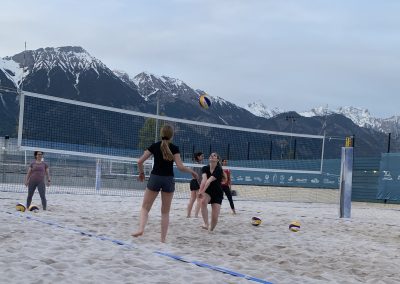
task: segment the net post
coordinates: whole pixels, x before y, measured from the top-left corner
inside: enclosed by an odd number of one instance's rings
[[[272,157],[273,143],[271,139],[270,144],[270,153],[269,160],[272,160]]]
[[[340,202],[339,217],[342,218],[351,218],[351,206],[352,184],[353,160],[353,147],[342,147],[341,158],[341,162],[340,185],[340,189],[339,204]]]
[[[18,130],[18,134],[17,143],[18,147],[21,147],[22,143],[23,124],[24,117],[25,99],[25,95],[23,91],[22,91],[18,94],[20,94],[19,102],[20,106],[19,113]]]
[[[325,144],[326,136],[326,132],[324,131],[322,142],[321,156],[320,171],[322,174],[324,165],[324,160]]]
[[[96,191],[100,190],[101,188],[101,160],[99,159],[97,159],[96,164],[96,170],[95,187]]]

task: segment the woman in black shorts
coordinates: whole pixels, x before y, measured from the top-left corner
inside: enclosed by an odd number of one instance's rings
[[[201,198],[201,211],[204,223],[203,228],[208,230],[213,231],[217,224],[221,206],[223,198],[223,192],[221,187],[221,183],[223,176],[223,172],[222,167],[220,164],[220,156],[216,153],[211,153],[209,160],[209,165],[202,167],[202,181],[200,187],[199,194],[199,198]],[[208,210],[206,205],[211,204],[211,223],[209,226]]]
[[[138,161],[139,176],[138,180],[142,182],[145,180],[144,169],[144,163],[152,154],[154,157],[154,162],[150,177],[144,194],[140,217],[140,222],[138,230],[131,235],[134,237],[138,237],[143,235],[148,218],[149,212],[159,192],[161,191],[161,242],[165,242],[169,224],[169,215],[175,186],[173,168],[174,161],[179,170],[183,172],[191,173],[194,179],[199,176],[192,170],[183,165],[180,155],[179,148],[171,142],[174,132],[172,126],[166,125],[161,128],[160,133],[162,140],[151,145],[144,153]]]
[[[193,170],[197,173],[199,177],[196,179],[192,179],[190,182],[190,199],[187,208],[187,218],[190,218],[192,209],[198,195],[198,191],[200,187],[201,180],[202,168],[201,166],[197,167],[194,167]],[[194,163],[201,165],[204,158],[204,154],[201,152],[196,152],[193,157]],[[195,208],[195,216],[197,219],[200,209],[200,201],[198,198]]]

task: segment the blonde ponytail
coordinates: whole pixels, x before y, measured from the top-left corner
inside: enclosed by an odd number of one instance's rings
[[[172,139],[174,132],[172,127],[168,125],[164,125],[161,129],[160,131],[161,139],[162,139],[160,147],[163,157],[163,159],[169,161],[173,161],[174,159],[174,157],[169,147],[169,145],[171,142],[170,140]]]

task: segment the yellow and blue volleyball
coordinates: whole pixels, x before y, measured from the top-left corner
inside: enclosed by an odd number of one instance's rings
[[[207,96],[209,95],[201,95],[199,98],[199,104],[202,108],[207,109],[211,106],[211,99]]]
[[[294,232],[298,232],[300,229],[300,222],[296,221],[292,221],[294,222],[291,222],[289,226],[289,230],[293,231]]]
[[[18,203],[16,206],[16,210],[18,211],[25,212],[26,208],[22,203]]]
[[[29,206],[28,210],[31,211],[35,212],[35,213],[39,211],[39,207],[35,205],[30,205],[32,206]]]
[[[259,226],[262,222],[262,220],[258,217],[252,217],[251,224],[254,226]]]

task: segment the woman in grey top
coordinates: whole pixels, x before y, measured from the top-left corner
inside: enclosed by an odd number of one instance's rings
[[[37,187],[41,199],[43,211],[47,209],[47,203],[45,195],[46,188],[45,183],[45,176],[47,180],[47,186],[50,186],[50,182],[51,182],[50,178],[49,169],[48,165],[43,161],[43,151],[35,151],[34,153],[35,161],[30,164],[27,174],[25,178],[25,184],[28,188],[28,195],[27,199],[26,208],[28,208],[31,204],[34,193]]]

